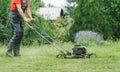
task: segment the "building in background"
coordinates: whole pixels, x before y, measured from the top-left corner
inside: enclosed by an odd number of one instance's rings
[[[63,18],[64,14],[63,9],[58,7],[42,7],[44,8],[39,8],[37,11],[37,13],[44,17],[45,20],[49,20],[54,21],[58,20],[59,18]]]

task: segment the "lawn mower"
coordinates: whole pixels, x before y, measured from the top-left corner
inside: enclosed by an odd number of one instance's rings
[[[95,54],[93,53],[87,53],[87,51],[85,47],[80,45],[75,45],[72,49],[73,52],[68,51],[67,48],[66,48],[62,45],[61,44],[56,42],[55,39],[54,39],[49,35],[45,32],[42,31],[44,30],[42,30],[35,25],[31,24],[27,24],[27,26],[33,30],[42,38],[50,44],[60,52],[61,53],[57,55],[56,58],[67,58],[65,59],[70,58],[90,58],[92,54],[93,55]]]

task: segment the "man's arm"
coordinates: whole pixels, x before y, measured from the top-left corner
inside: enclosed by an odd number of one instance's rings
[[[25,17],[25,16],[22,9],[21,8],[21,4],[16,4],[17,8],[18,11],[21,16],[24,20],[24,21],[29,22],[30,22],[30,19]]]
[[[32,21],[35,21],[35,19],[33,18],[29,7],[27,7],[26,11],[28,15]]]

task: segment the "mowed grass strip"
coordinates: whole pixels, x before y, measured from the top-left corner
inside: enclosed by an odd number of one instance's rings
[[[0,46],[0,72],[120,72],[120,42],[108,42],[101,45],[91,44],[88,46],[86,46],[87,50],[90,54],[92,52],[96,53],[96,56],[92,56],[91,59],[62,59],[56,58],[56,55],[59,54],[59,51],[58,51],[53,47],[51,45],[33,46],[23,47],[22,45],[21,51],[21,55],[23,56],[17,57],[13,57],[11,58],[6,56],[5,54],[6,50],[6,46]],[[73,43],[67,43],[63,44],[69,49],[67,50],[71,50],[73,46]]]

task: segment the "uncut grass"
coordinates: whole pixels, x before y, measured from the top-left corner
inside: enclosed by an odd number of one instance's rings
[[[4,45],[3,48],[0,48],[0,72],[33,72],[118,72],[120,71],[119,66],[120,68],[119,62],[120,64],[120,51],[119,47],[120,47],[119,43],[113,43],[107,44],[109,43],[102,45],[92,45],[86,46],[88,51],[88,52],[92,52],[96,53],[96,56],[92,56],[92,58],[90,59],[60,59],[56,58],[56,56],[59,52],[51,46],[50,45],[36,46],[23,47],[21,48],[21,52],[22,56],[20,57],[16,57],[10,58],[5,56],[5,52],[6,48]],[[67,50],[72,50],[70,49],[74,46],[73,45],[72,43],[66,43],[65,46],[68,46],[69,49]]]

